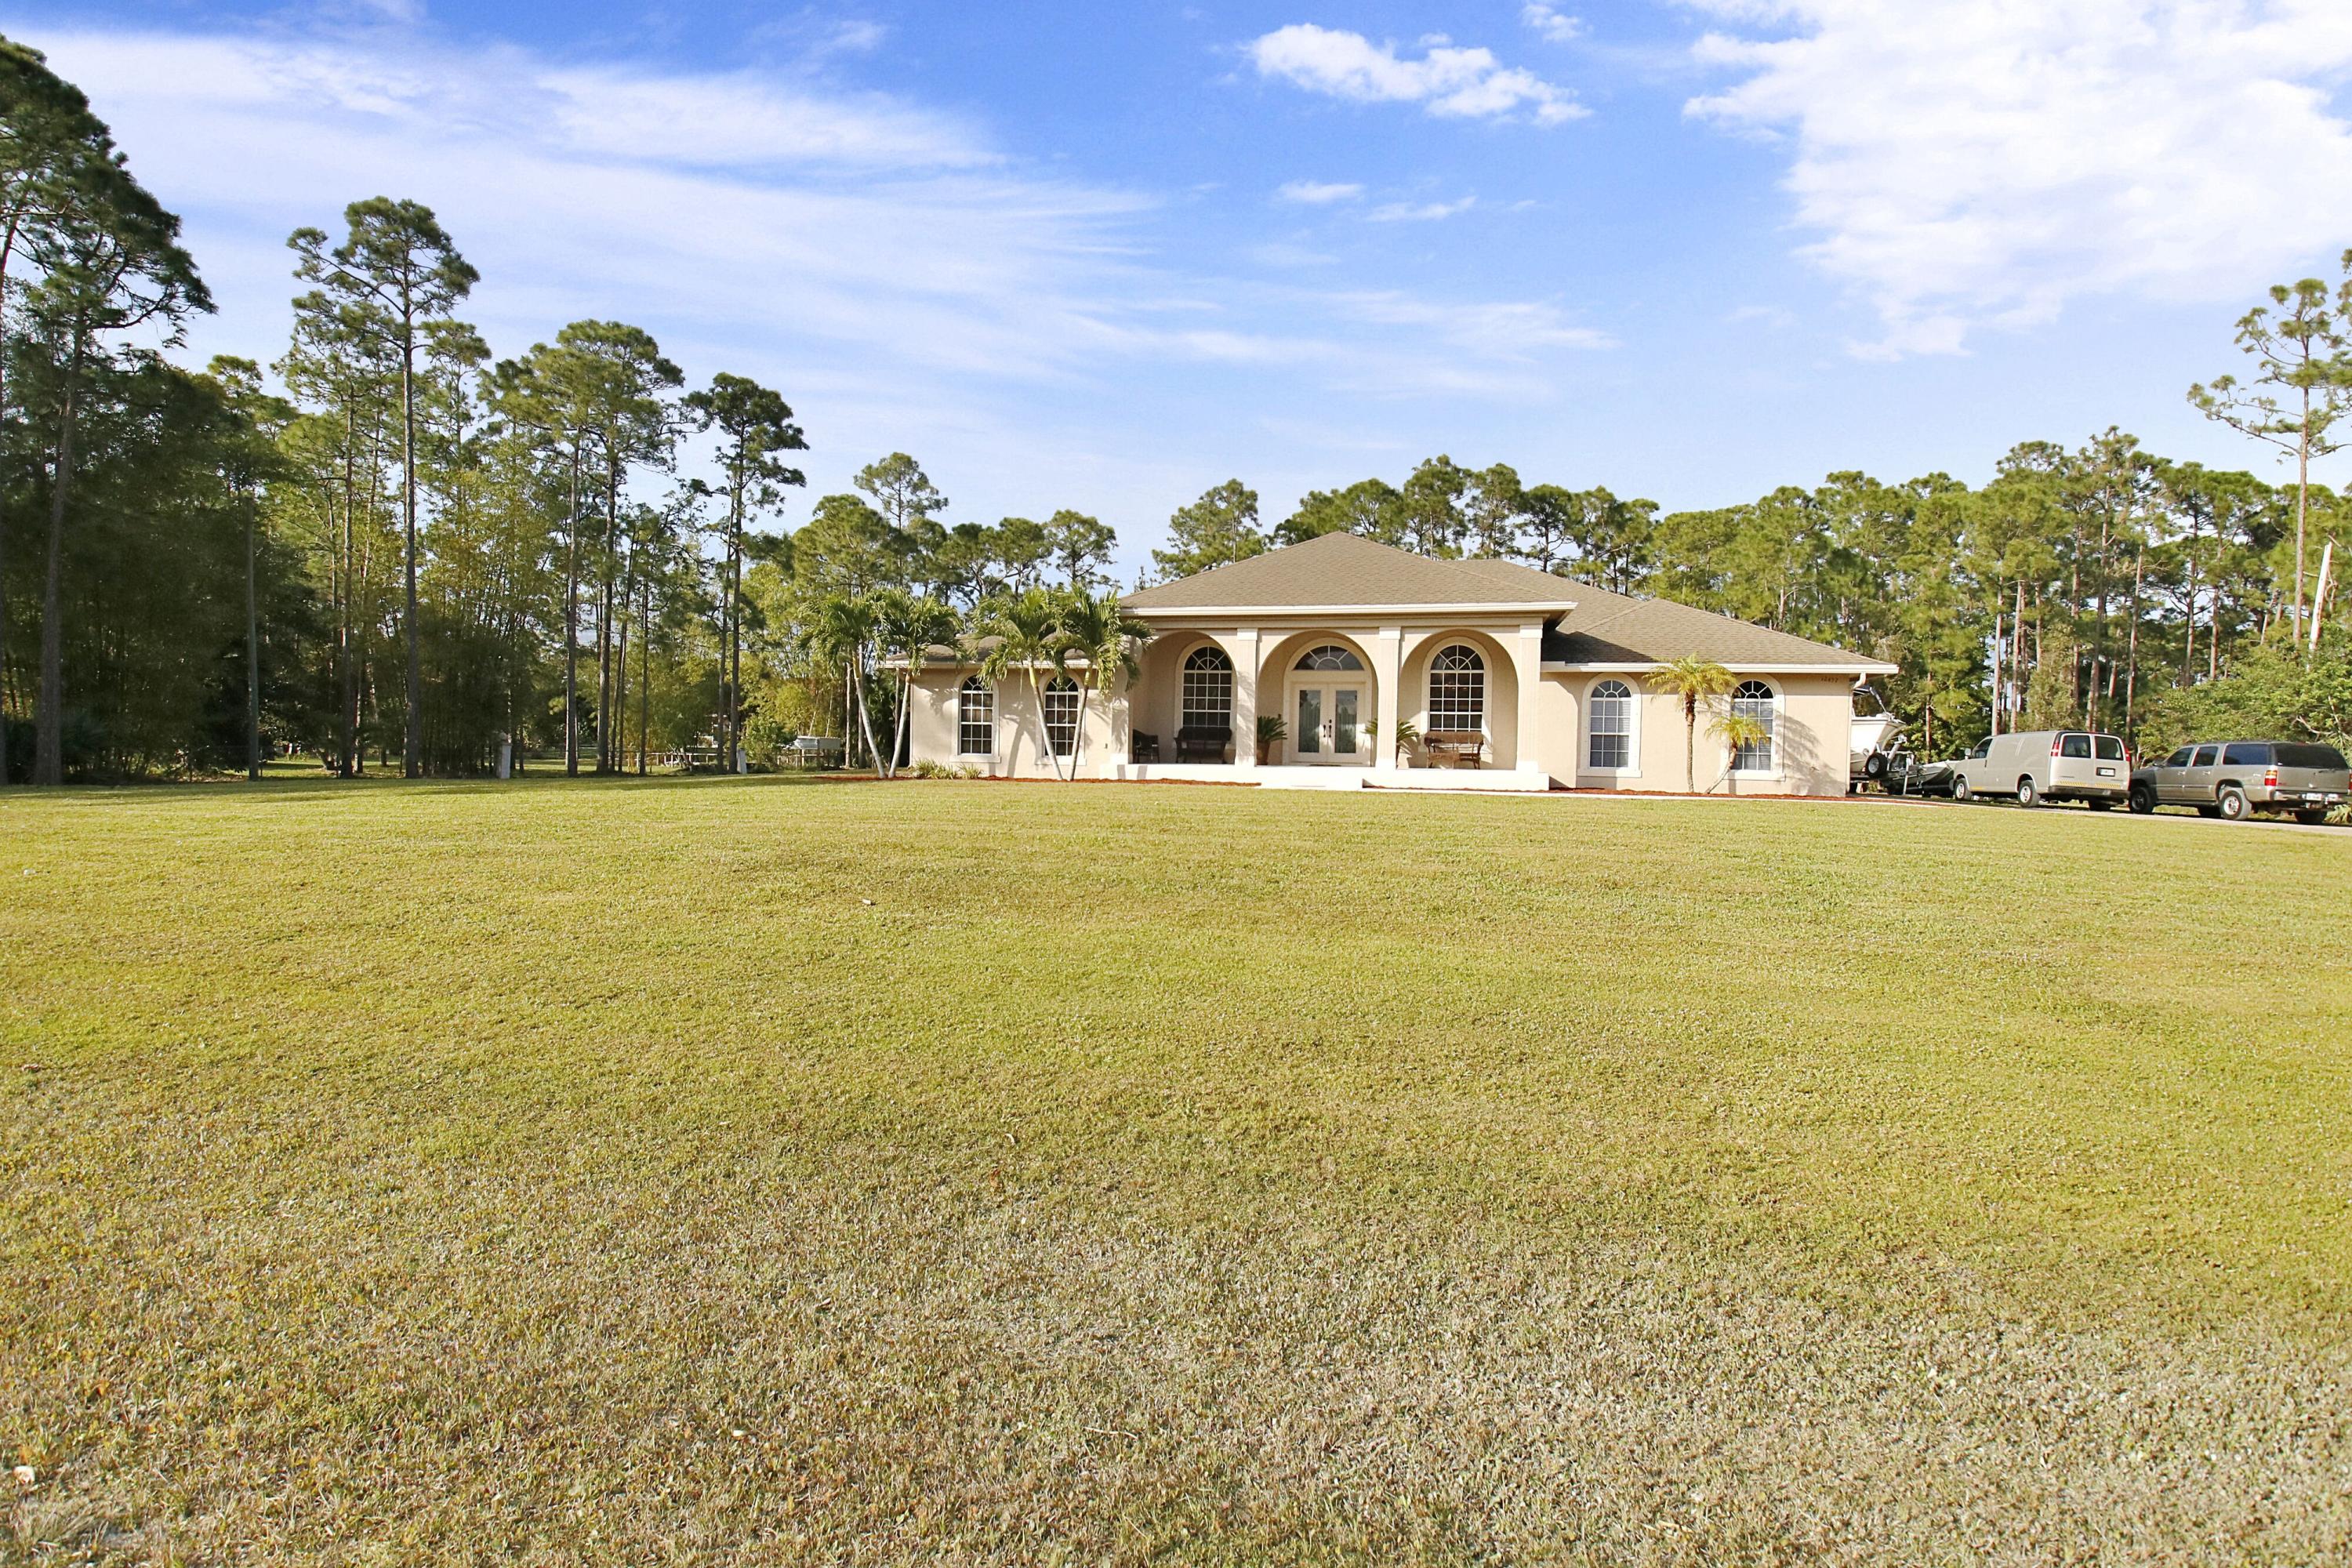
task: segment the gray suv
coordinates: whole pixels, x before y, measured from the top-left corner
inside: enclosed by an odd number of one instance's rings
[[[2352,769],[2340,751],[2331,745],[2305,742],[2240,741],[2183,746],[2160,762],[2137,770],[2131,777],[2128,800],[2131,811],[2147,815],[2161,805],[2190,805],[2205,816],[2242,821],[2259,812],[2290,814],[2305,824],[2317,824],[2352,795]]]

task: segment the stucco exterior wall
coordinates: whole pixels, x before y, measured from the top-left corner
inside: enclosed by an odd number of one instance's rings
[[[1476,644],[1487,662],[1488,770],[1510,770],[1525,760],[1559,783],[1579,788],[1679,793],[1685,790],[1684,721],[1674,698],[1647,691],[1639,674],[1575,670],[1546,672],[1525,705],[1506,635],[1465,628],[1410,632],[1400,642],[1397,710],[1426,730],[1428,662],[1436,650],[1458,639]],[[1128,696],[1090,697],[1077,776],[1108,777],[1128,756],[1131,727],[1160,735],[1163,759],[1171,759],[1181,659],[1206,640],[1237,656],[1237,728],[1241,687],[1253,677],[1270,711],[1284,711],[1290,663],[1317,640],[1357,640],[1318,631],[1265,637],[1255,649],[1244,638],[1187,632],[1146,648],[1133,698],[1137,714],[1130,726]],[[1853,703],[1849,674],[1758,674],[1777,694],[1775,766],[1727,778],[1727,748],[1706,733],[1708,716],[1702,714],[1695,752],[1696,790],[1716,793],[1843,795],[1847,784],[1846,737]],[[958,753],[958,701],[967,670],[933,669],[918,676],[910,721],[911,757],[950,766],[979,766],[993,776],[1044,779],[1055,775],[1041,747],[1043,730],[1025,680],[1011,683],[997,694],[994,752],[985,757]],[[1613,772],[1591,769],[1587,727],[1591,689],[1608,678],[1622,680],[1636,692],[1633,767]],[[1375,711],[1381,646],[1367,641],[1363,647]],[[1528,746],[1518,744],[1522,714],[1530,716]],[[1377,760],[1384,765],[1391,752],[1383,741]],[[1286,761],[1280,746],[1271,760]]]
[[[991,776],[1046,779],[1056,776],[1053,762],[1044,752],[1044,727],[1026,679],[1010,682],[995,692],[993,752],[984,756],[959,752],[961,693],[970,669],[928,669],[917,677],[909,722],[909,754],[911,761],[981,769]],[[1099,692],[1089,692],[1076,761],[1079,777],[1102,777],[1106,765],[1127,756],[1127,721],[1123,696],[1107,701]]]
[[[1558,716],[1541,745],[1544,764],[1556,779],[1585,789],[1789,795],[1844,795],[1848,784],[1847,734],[1853,710],[1852,676],[1843,674],[1742,673],[1741,679],[1760,679],[1777,693],[1775,762],[1771,770],[1727,775],[1730,750],[1706,731],[1712,718],[1725,710],[1721,701],[1701,713],[1690,763],[1696,781],[1685,783],[1685,725],[1679,700],[1647,690],[1640,675],[1609,671],[1554,671],[1546,679],[1558,694],[1545,708]],[[1635,694],[1631,767],[1614,770],[1591,768],[1589,724],[1592,689],[1610,679],[1623,681]]]

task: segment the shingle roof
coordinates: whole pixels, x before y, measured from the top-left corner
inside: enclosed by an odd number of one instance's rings
[[[1391,607],[1430,605],[1559,607],[1576,596],[1564,580],[1524,572],[1535,584],[1500,579],[1465,567],[1468,563],[1426,557],[1346,533],[1332,533],[1130,594],[1122,601],[1131,610],[1171,612],[1207,608],[1308,609],[1339,605]]]
[[[1853,651],[1664,599],[1637,599],[1597,589],[1580,589],[1578,608],[1545,631],[1543,660],[1576,664],[1655,664],[1691,655],[1729,666],[1769,668],[1862,668],[1891,672],[1896,666]]]
[[[1869,668],[1892,671],[1895,666],[1844,649],[1667,600],[1636,598],[1512,562],[1488,558],[1446,561],[1423,556],[1349,534],[1334,533],[1129,595],[1123,602],[1131,609],[1165,612],[1213,608],[1307,610],[1326,606],[1460,605],[1465,607],[1573,605],[1544,632],[1542,657],[1546,662],[1647,665],[1691,656],[1735,666],[1791,669]]]

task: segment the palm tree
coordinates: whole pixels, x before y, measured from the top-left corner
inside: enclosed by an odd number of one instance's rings
[[[1768,743],[1772,740],[1772,731],[1767,725],[1746,714],[1731,713],[1718,716],[1710,722],[1708,730],[1711,738],[1719,740],[1728,748],[1729,755],[1723,776],[1730,782],[1731,793],[1737,794],[1735,771],[1738,753],[1741,750]]]
[[[807,634],[809,644],[819,658],[844,665],[850,702],[858,716],[868,752],[881,769],[881,755],[875,743],[869,710],[864,697],[863,672],[866,651],[876,636],[876,613],[873,602],[864,597],[832,593],[820,600]]]
[[[1686,792],[1695,793],[1695,741],[1700,706],[1726,696],[1736,689],[1738,679],[1723,665],[1693,655],[1654,666],[1644,678],[1654,689],[1680,699],[1686,727]]]
[[[929,596],[918,597],[900,588],[887,588],[873,599],[875,641],[879,653],[900,661],[890,748],[879,769],[879,777],[892,778],[909,718],[910,694],[914,676],[932,646],[954,642],[960,629],[956,615],[945,603]]]
[[[1043,697],[1038,672],[1045,666],[1059,671],[1066,665],[1067,648],[1063,642],[1061,607],[1055,594],[1034,586],[1014,598],[988,602],[974,611],[975,630],[982,637],[995,639],[981,658],[981,674],[1001,690],[1005,679],[1017,672],[1025,679],[1041,727],[1041,742],[1058,779],[1063,777],[1061,760],[1044,724]]]
[[[1150,626],[1128,614],[1113,595],[1094,595],[1077,587],[1061,593],[1058,643],[1066,656],[1084,662],[1088,678],[1081,683],[1077,733],[1082,743],[1091,693],[1099,689],[1108,702],[1115,687],[1138,674],[1137,649],[1152,636]]]

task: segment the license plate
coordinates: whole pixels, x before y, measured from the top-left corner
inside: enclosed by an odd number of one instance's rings
[[[2116,776],[2116,770],[2111,767],[2101,767],[2096,770],[2098,777],[2107,778]]]

